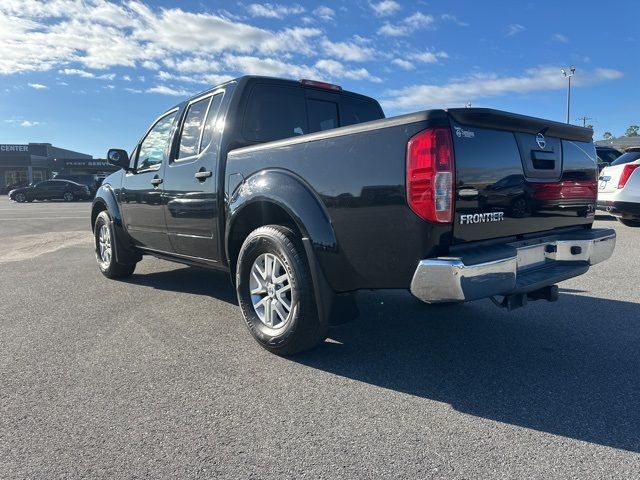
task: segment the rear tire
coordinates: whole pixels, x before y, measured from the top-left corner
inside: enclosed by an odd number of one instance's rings
[[[632,220],[628,219],[618,218],[619,221],[624,225],[630,227],[640,227],[640,221],[636,220]]]
[[[101,211],[97,217],[94,226],[94,240],[96,260],[102,274],[106,277],[112,279],[120,279],[129,278],[133,273],[137,263],[129,264],[117,263],[114,248],[113,248],[118,240],[114,233],[110,217],[107,211]]]
[[[326,338],[327,326],[322,324],[318,316],[312,278],[302,245],[292,230],[278,225],[271,225],[258,228],[249,234],[242,245],[237,262],[236,285],[238,299],[247,327],[254,338],[263,348],[278,355],[291,355],[315,347]]]

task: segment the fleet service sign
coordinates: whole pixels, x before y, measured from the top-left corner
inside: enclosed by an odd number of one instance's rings
[[[0,152],[28,152],[28,145],[0,145]]]

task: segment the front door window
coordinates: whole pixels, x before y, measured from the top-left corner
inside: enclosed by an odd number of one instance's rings
[[[161,164],[167,158],[171,128],[177,112],[173,112],[157,121],[140,145],[137,164],[137,171],[142,171],[155,168]]]

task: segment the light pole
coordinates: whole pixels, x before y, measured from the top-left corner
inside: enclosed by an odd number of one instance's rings
[[[568,78],[568,84],[567,105],[567,112],[566,123],[569,124],[570,114],[571,87],[571,78],[575,73],[576,67],[573,65],[569,68],[570,72],[569,74],[565,69],[561,69],[561,71],[565,78]]]

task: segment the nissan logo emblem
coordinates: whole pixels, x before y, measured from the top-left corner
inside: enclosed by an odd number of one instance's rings
[[[538,133],[536,136],[536,142],[539,148],[543,150],[545,149],[546,145],[546,140],[543,134],[542,133]]]

